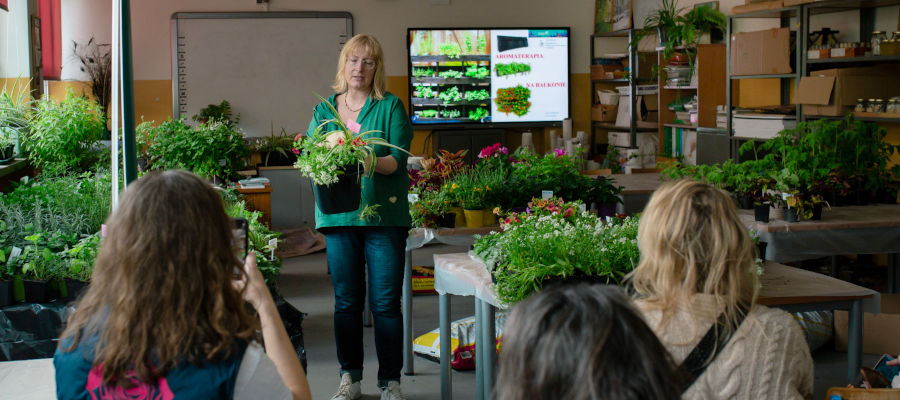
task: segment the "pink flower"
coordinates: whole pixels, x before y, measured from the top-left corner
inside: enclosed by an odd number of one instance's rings
[[[297,141],[301,139],[304,135],[303,133],[299,133],[295,136],[294,141]]]
[[[564,156],[566,155],[566,151],[564,149],[560,148],[555,148],[554,151],[555,156],[558,157]]]
[[[292,151],[294,154],[298,155],[300,154],[300,150],[295,148],[293,148]]]

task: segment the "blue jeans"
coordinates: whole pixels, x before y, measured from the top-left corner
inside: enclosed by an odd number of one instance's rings
[[[366,276],[368,275],[369,304],[373,316],[376,351],[379,364],[378,377],[379,387],[386,387],[388,381],[399,381],[403,362],[402,356],[403,334],[401,308],[400,304],[405,265],[405,249],[408,227],[334,227],[326,230],[327,259],[335,294],[334,324],[337,354],[341,369],[341,374],[350,373],[354,382],[362,379],[363,359],[363,313],[366,294]]]

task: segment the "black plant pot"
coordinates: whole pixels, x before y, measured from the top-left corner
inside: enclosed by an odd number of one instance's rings
[[[739,206],[742,209],[748,210],[754,208],[753,200],[752,197],[748,196],[739,196],[737,198]]]
[[[8,145],[0,149],[0,165],[4,165],[12,162],[15,158],[14,145]]]
[[[616,204],[599,204],[597,207],[597,213],[599,218],[602,218],[615,216],[616,210]]]
[[[47,281],[47,297],[46,301],[62,300],[67,299],[68,295],[67,289],[64,280],[59,278],[55,278]]]
[[[790,223],[795,222],[799,222],[799,216],[797,213],[797,209],[795,208],[785,208],[784,217],[785,222],[789,222]]]
[[[818,203],[814,205],[813,204],[812,212],[812,216],[811,214],[810,220],[821,220],[822,216],[823,207],[822,203]]]
[[[445,213],[439,217],[439,226],[445,228],[455,228],[455,224],[456,214],[454,213]]]
[[[765,260],[766,258],[766,254],[767,242],[759,242],[757,244],[758,258]]]
[[[48,281],[27,280],[23,280],[25,295],[25,303],[44,303],[47,299],[47,287]]]
[[[769,217],[770,211],[770,205],[754,205],[754,209],[755,221],[760,222],[768,223],[770,221]]]
[[[82,293],[88,288],[89,282],[86,282],[68,278],[64,280],[67,291],[68,296],[67,297],[68,300],[73,301],[77,299],[81,293]]]
[[[359,180],[359,175],[361,168],[357,168],[357,164],[344,169],[344,173],[340,175],[338,181],[330,186],[318,185],[314,185],[313,190],[317,206],[323,214],[333,214],[349,212],[359,209],[361,200],[361,184]]]
[[[0,280],[0,307],[8,306],[8,305],[12,304],[13,299],[12,290],[12,281],[4,280]]]

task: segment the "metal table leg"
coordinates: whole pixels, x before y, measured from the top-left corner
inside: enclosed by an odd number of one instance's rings
[[[862,301],[858,299],[852,301],[848,314],[849,318],[848,329],[848,341],[847,358],[848,362],[847,371],[847,383],[853,383],[861,367],[862,345],[863,314],[862,309]]]
[[[402,293],[403,334],[403,350],[405,375],[414,375],[414,360],[412,346],[412,294],[412,251],[408,250],[405,257],[405,266]]]
[[[482,340],[483,346],[480,350],[476,348],[477,354],[482,354],[478,361],[482,363],[484,394],[484,399],[491,399],[492,395],[494,372],[494,366],[496,362],[496,346],[495,315],[495,308],[488,302],[482,300],[481,324]]]
[[[484,340],[481,329],[482,321],[482,300],[475,296],[475,324],[474,324],[476,336],[475,345],[475,364],[476,386],[476,400],[484,400],[484,363],[480,362],[482,353],[484,348]]]
[[[450,306],[449,295],[445,294],[439,294],[439,316],[440,338],[440,368],[441,400],[451,400],[452,396],[452,386],[450,366],[451,360],[450,361],[451,354],[450,350],[451,346],[450,319]]]

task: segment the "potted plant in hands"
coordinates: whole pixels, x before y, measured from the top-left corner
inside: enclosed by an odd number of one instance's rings
[[[337,110],[323,98],[318,96],[327,106],[335,118],[325,120],[316,127],[315,134],[309,137],[298,135],[293,145],[299,152],[295,167],[300,170],[301,174],[311,179],[314,185],[314,195],[320,211],[326,214],[344,213],[359,209],[361,200],[361,176],[372,177],[376,163],[375,146],[384,146],[399,150],[410,155],[408,151],[372,135],[380,132],[372,130],[358,133],[353,133],[340,118]],[[337,129],[326,131],[332,123]],[[367,208],[379,206],[367,205]]]

